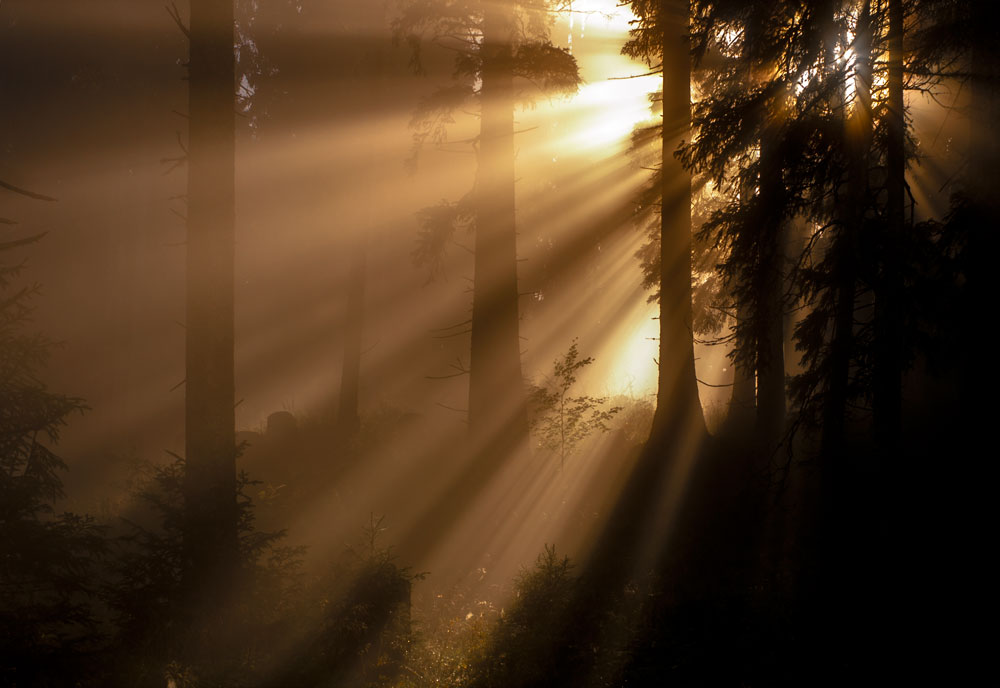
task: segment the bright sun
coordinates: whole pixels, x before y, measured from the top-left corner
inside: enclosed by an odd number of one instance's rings
[[[595,50],[589,45],[604,46],[609,44],[620,45],[627,40],[630,23],[636,19],[629,8],[621,6],[614,0],[577,0],[571,3],[571,12],[568,19],[567,43],[579,61],[584,84],[577,95],[565,105],[575,123],[572,128],[574,132],[567,143],[578,149],[606,148],[626,141],[636,125],[651,118],[649,95],[659,87],[659,77],[646,74],[645,66],[618,53],[599,48]]]

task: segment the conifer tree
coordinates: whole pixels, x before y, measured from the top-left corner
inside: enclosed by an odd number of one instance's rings
[[[623,54],[645,61],[651,68],[662,73],[662,90],[661,167],[659,175],[661,207],[660,216],[659,297],[660,303],[657,407],[651,438],[668,441],[675,435],[693,428],[703,435],[705,429],[695,373],[691,282],[692,276],[691,176],[675,154],[682,143],[690,140],[691,122],[691,98],[690,3],[686,0],[636,0],[627,4],[639,19],[631,31],[631,39],[623,49]]]
[[[60,474],[68,468],[54,448],[69,417],[86,409],[82,399],[50,391],[41,378],[53,344],[49,339],[26,330],[31,320],[32,300],[38,293],[38,286],[17,286],[24,263],[10,259],[13,251],[36,244],[44,235],[0,240],[0,683],[7,685],[69,685],[94,668],[85,666],[86,655],[94,651],[100,630],[91,604],[96,591],[95,568],[106,549],[102,530],[91,518],[71,513],[56,514],[56,503],[65,496]],[[0,181],[0,188],[40,200],[54,200]],[[2,224],[15,225],[9,218]]]
[[[580,81],[575,60],[568,52],[553,45],[549,38],[552,3],[542,0],[479,1],[413,0],[405,3],[394,23],[395,34],[409,43],[418,67],[421,44],[436,41],[455,51],[455,83],[424,99],[414,116],[416,153],[422,144],[444,142],[453,113],[470,102],[478,106],[480,129],[475,141],[478,165],[474,191],[460,203],[443,205],[423,213],[423,226],[416,254],[418,262],[434,263],[458,226],[474,227],[475,234],[468,421],[474,435],[516,443],[527,439],[528,428],[520,360],[515,205],[515,108],[540,88],[545,93],[574,93]]]

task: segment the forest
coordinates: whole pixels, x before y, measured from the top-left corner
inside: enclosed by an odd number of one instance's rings
[[[990,600],[988,431],[995,406],[986,266],[1000,223],[1000,32],[988,2],[960,0],[3,0],[0,20],[0,687],[399,688],[884,686],[985,684]]]

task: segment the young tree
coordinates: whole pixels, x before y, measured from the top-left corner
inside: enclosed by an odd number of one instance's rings
[[[530,424],[539,437],[539,444],[546,449],[558,453],[560,460],[560,468],[564,467],[566,458],[574,452],[579,443],[595,432],[608,432],[610,428],[608,424],[623,408],[619,406],[606,407],[608,399],[604,397],[594,397],[587,395],[571,396],[570,391],[576,383],[579,372],[594,361],[593,357],[579,358],[578,345],[575,340],[561,359],[556,359],[553,365],[553,372],[543,385],[533,385],[529,396]]]

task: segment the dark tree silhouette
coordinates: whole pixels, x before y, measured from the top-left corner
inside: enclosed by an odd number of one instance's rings
[[[188,34],[190,54],[188,65],[189,121],[186,265],[185,467],[185,576],[193,604],[205,608],[207,615],[224,599],[238,568],[234,391],[234,340],[235,104],[234,11],[232,0],[192,0]]]
[[[888,53],[888,83],[886,159],[886,217],[880,249],[881,261],[881,274],[875,285],[875,360],[873,402],[873,416],[876,441],[884,455],[883,460],[895,465],[900,431],[902,396],[902,374],[904,364],[901,297],[901,250],[904,227],[904,202],[906,155],[906,114],[904,109],[904,12],[902,0],[888,0],[888,20],[886,34]]]
[[[690,3],[685,0],[662,2],[637,0],[628,3],[639,21],[622,53],[645,62],[663,73],[662,101],[663,123],[661,132],[659,297],[660,304],[657,408],[650,437],[657,441],[671,440],[672,436],[696,427],[703,435],[705,430],[694,363],[691,280],[691,176],[675,155],[679,146],[690,138],[691,118],[691,98]]]

